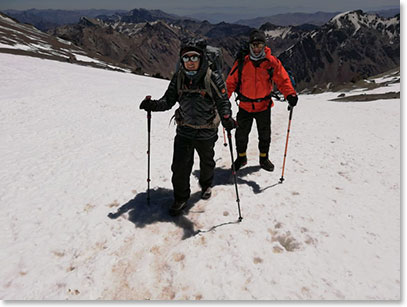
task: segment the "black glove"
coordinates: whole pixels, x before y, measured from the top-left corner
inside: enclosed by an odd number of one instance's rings
[[[141,103],[139,107],[139,108],[144,110],[147,111],[151,111],[155,110],[156,106],[156,102],[155,100],[151,100],[151,96],[146,96],[146,97]]]
[[[228,131],[230,131],[235,128],[237,127],[237,122],[229,115],[225,115],[222,119],[222,124],[224,128]]]
[[[297,95],[288,95],[287,97],[288,105],[289,103],[288,110],[289,110],[295,106],[297,105],[298,97]]]

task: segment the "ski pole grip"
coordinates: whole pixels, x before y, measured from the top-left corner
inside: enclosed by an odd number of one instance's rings
[[[151,110],[149,110],[148,109],[147,114],[148,119],[151,119]],[[145,100],[151,100],[151,95],[147,95],[145,98]],[[150,129],[150,121],[148,124],[149,128],[147,129]]]

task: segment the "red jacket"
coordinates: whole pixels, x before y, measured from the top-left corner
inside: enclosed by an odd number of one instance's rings
[[[296,95],[296,92],[293,87],[289,76],[281,63],[275,56],[271,55],[271,49],[265,46],[266,59],[262,61],[258,67],[255,67],[252,60],[250,60],[249,55],[246,55],[244,60],[241,78],[240,92],[244,96],[251,99],[257,99],[265,97],[270,94],[273,89],[273,85],[268,70],[273,67],[273,75],[272,79],[281,93],[286,97],[291,94]],[[274,104],[271,98],[267,98],[259,102],[239,101],[239,107],[249,112],[260,112],[266,110],[269,106],[273,106]],[[238,76],[237,61],[236,61],[229,74],[226,81],[227,89],[229,98],[236,89],[238,81]]]

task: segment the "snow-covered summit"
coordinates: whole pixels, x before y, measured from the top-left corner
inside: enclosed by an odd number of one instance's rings
[[[400,33],[400,15],[390,18],[382,18],[375,14],[367,14],[360,10],[354,11],[349,11],[339,14],[331,19],[328,24],[334,25],[336,29],[349,28],[353,28],[353,34],[355,34],[363,27],[368,28],[375,29],[387,35],[391,38]]]
[[[287,35],[291,32],[292,28],[291,26],[286,27],[282,26],[279,26],[274,29],[267,30],[266,29],[265,34],[268,39],[280,38],[285,39]]]

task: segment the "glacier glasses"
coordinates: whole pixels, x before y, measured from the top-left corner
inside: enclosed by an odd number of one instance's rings
[[[263,49],[265,45],[265,43],[259,42],[253,42],[255,43],[250,43],[250,46],[253,48],[259,48]]]
[[[189,62],[187,61],[198,62],[200,60],[200,56],[196,55],[190,55],[192,56],[185,55],[183,56],[182,57],[182,61],[185,63]]]

